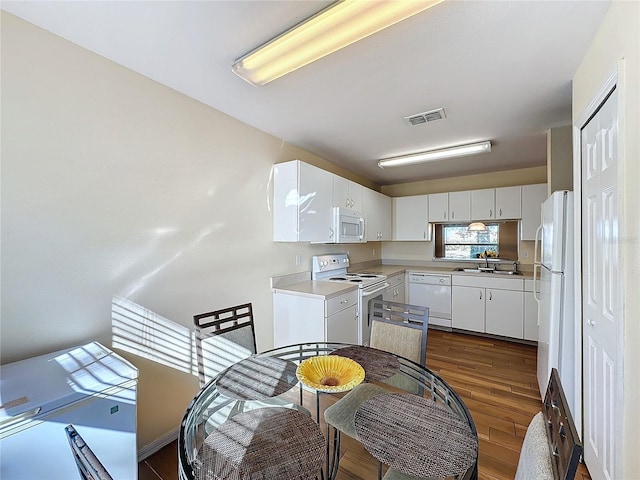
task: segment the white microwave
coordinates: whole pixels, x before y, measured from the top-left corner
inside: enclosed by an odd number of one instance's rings
[[[361,213],[340,207],[333,207],[333,223],[334,239],[332,243],[361,243],[366,242],[365,233],[365,219]]]

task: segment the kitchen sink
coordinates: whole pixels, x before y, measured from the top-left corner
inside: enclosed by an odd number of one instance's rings
[[[469,268],[456,268],[452,271],[456,272],[479,273],[484,273],[502,275],[522,275],[522,273],[517,271],[509,270],[497,270],[491,269]]]

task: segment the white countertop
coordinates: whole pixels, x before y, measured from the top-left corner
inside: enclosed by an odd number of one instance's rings
[[[296,295],[321,298],[329,298],[355,290],[359,287],[357,285],[335,282],[309,280],[273,288],[274,293],[294,294]]]
[[[465,272],[454,272],[452,267],[444,267],[381,264],[370,267],[361,269],[353,269],[352,272],[379,274],[389,276],[410,271],[415,272],[469,276],[480,276],[488,278],[498,278],[510,280],[531,280],[533,277],[531,272],[525,272],[521,275],[499,275],[487,273]],[[289,294],[327,299],[359,288],[355,285],[351,285],[343,283],[324,281],[306,280],[279,286],[272,289],[274,293]]]

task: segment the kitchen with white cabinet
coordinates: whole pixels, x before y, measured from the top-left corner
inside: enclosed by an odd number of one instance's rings
[[[546,191],[546,184],[500,187],[397,197],[393,198],[297,160],[277,165],[274,187],[274,212],[289,208],[287,214],[274,215],[274,239],[293,241],[327,241],[326,224],[320,217],[329,209],[336,206],[361,207],[366,223],[366,242],[415,242],[421,245],[428,245],[434,242],[433,224],[465,224],[474,221],[494,222],[519,221],[519,232],[509,227],[515,238],[527,240],[540,222],[538,203]],[[537,338],[537,308],[529,275],[499,275],[488,272],[453,272],[454,268],[444,267],[455,263],[437,261],[427,256],[429,265],[416,269],[416,265],[398,265],[399,270],[388,277],[380,295],[387,300],[430,306],[433,327],[475,334],[496,336],[517,341],[535,342]],[[303,336],[289,334],[295,316],[290,313],[305,311],[305,318],[313,318],[304,334],[337,341],[361,341],[353,327],[354,319],[362,314],[363,306],[358,306],[351,296],[339,297],[346,292],[321,293],[306,291],[293,301],[290,297],[293,292],[274,289],[274,327],[277,332],[276,345],[304,341]],[[426,298],[422,292],[436,287],[446,292],[446,309],[434,304],[435,298]],[[446,284],[433,286],[419,279],[447,278]],[[308,202],[313,202],[315,218],[307,219]],[[491,260],[494,267],[503,264],[504,260]],[[508,261],[517,267],[517,259]],[[351,327],[347,327],[340,322],[350,323]],[[478,264],[476,259],[466,261]]]

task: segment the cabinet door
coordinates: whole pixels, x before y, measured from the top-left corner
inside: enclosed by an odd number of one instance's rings
[[[521,219],[521,186],[515,186],[513,187],[503,187],[495,189],[495,199],[496,219]]]
[[[375,194],[378,193],[371,189],[365,188],[363,192],[363,207],[362,212],[366,220],[365,229],[366,241],[377,241],[381,224],[381,220],[378,209],[378,200]]]
[[[333,206],[336,206],[351,209],[349,199],[349,181],[346,179],[337,175],[333,175]]]
[[[418,195],[416,196],[410,196],[393,198],[394,216],[394,234],[393,239],[400,241],[422,241],[427,240],[428,224],[428,195]]]
[[[364,187],[356,183],[337,175],[333,175],[333,205],[357,211],[362,213],[363,201],[363,193]]]
[[[376,240],[383,241],[388,241],[392,239],[392,198],[385,195],[374,191],[375,197],[377,200],[378,226],[379,235]]]
[[[491,189],[484,189],[471,191],[471,220],[495,220],[495,189]]]
[[[448,205],[449,193],[440,193],[438,194],[428,194],[428,211],[429,213],[428,218],[430,223],[437,223],[449,220],[448,213]]]
[[[522,339],[523,337],[523,291],[517,291],[494,289],[487,288],[486,291],[486,333],[488,333]]]
[[[481,333],[485,331],[485,288],[457,286],[452,286],[452,328],[468,330]]]
[[[547,184],[542,184],[526,185],[522,186],[522,218],[520,226],[520,240],[535,240],[535,234],[537,229],[541,222],[541,205],[547,197]]]
[[[392,224],[392,199],[389,197],[373,190],[364,187],[362,198],[363,207],[362,212],[366,219],[366,223],[365,232],[367,241],[386,241],[391,240]]]
[[[357,305],[353,305],[339,312],[327,317],[326,324],[326,338],[328,342],[341,342],[353,344],[358,344],[358,316]]]
[[[524,292],[524,339],[528,340],[537,341],[538,339],[538,305],[534,297],[533,292]]]
[[[350,199],[351,205],[350,209],[359,212],[363,212],[363,194],[365,187],[355,182],[349,181],[348,184],[349,191],[348,192],[348,198]]]
[[[322,242],[331,240],[333,236],[332,227],[332,205],[334,178],[334,174],[300,161],[299,169],[298,214],[298,241]]]
[[[460,191],[458,192],[450,192],[448,200],[449,220],[454,221],[468,222],[471,218],[470,211],[470,191]]]

